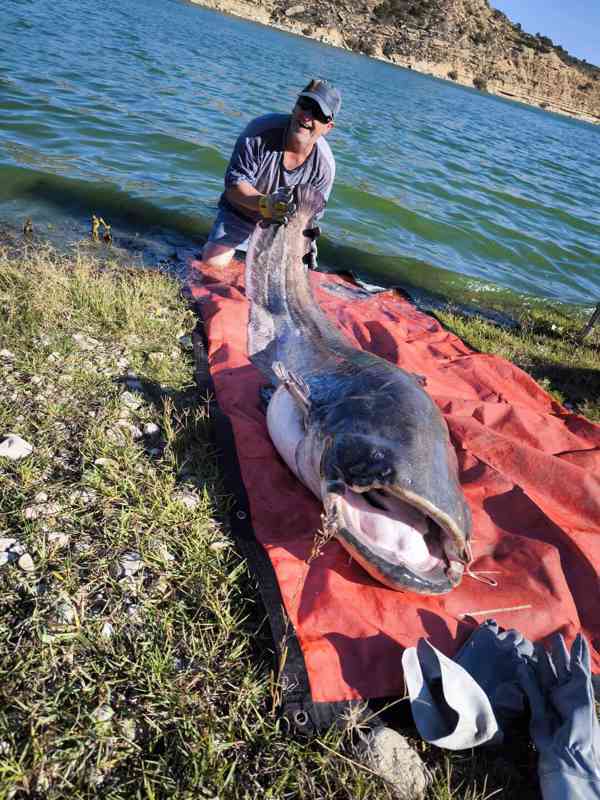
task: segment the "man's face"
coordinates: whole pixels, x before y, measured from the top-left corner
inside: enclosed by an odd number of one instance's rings
[[[290,130],[291,134],[301,142],[307,144],[313,143],[321,136],[325,135],[333,128],[334,124],[332,120],[324,115],[319,105],[312,98],[299,97],[293,109]]]

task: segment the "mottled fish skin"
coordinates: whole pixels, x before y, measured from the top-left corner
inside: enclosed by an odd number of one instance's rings
[[[320,473],[322,499],[337,538],[371,574],[390,587],[428,594],[443,594],[459,583],[463,567],[468,561],[471,515],[458,481],[456,455],[449,439],[447,427],[438,409],[415,376],[377,356],[354,347],[327,319],[312,295],[307,270],[301,261],[307,244],[302,232],[322,206],[322,195],[308,187],[299,187],[297,195],[298,210],[287,226],[258,226],[252,238],[247,256],[246,291],[251,304],[248,331],[249,358],[273,384],[285,385],[297,404],[305,441],[299,444],[295,462],[310,445],[305,461]],[[348,492],[365,493],[373,489],[413,506],[440,527],[448,569],[433,569],[425,574],[402,564],[361,540],[344,524],[341,502]],[[302,479],[300,467],[295,463],[290,465]],[[314,481],[304,480],[316,492]]]

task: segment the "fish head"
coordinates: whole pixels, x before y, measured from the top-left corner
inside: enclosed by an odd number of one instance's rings
[[[445,594],[458,585],[471,558],[469,543],[471,518],[464,498],[457,513],[433,502],[417,485],[407,470],[399,448],[392,443],[359,433],[348,433],[328,438],[324,443],[320,468],[321,492],[324,505],[324,525],[327,533],[334,535],[359,563],[377,580],[396,590],[405,590],[428,595]],[[457,486],[457,497],[462,498],[462,494]]]

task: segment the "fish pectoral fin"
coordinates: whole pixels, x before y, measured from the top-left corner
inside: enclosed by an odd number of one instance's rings
[[[272,363],[272,370],[276,377],[287,390],[302,410],[305,416],[310,412],[310,388],[301,377],[289,371],[282,362],[277,361]]]

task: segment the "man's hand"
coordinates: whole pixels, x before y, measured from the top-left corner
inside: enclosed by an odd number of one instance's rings
[[[293,187],[282,187],[275,192],[270,194],[264,195],[259,198],[259,210],[262,217],[266,220],[286,224],[291,216],[296,212],[296,205],[293,199]]]

